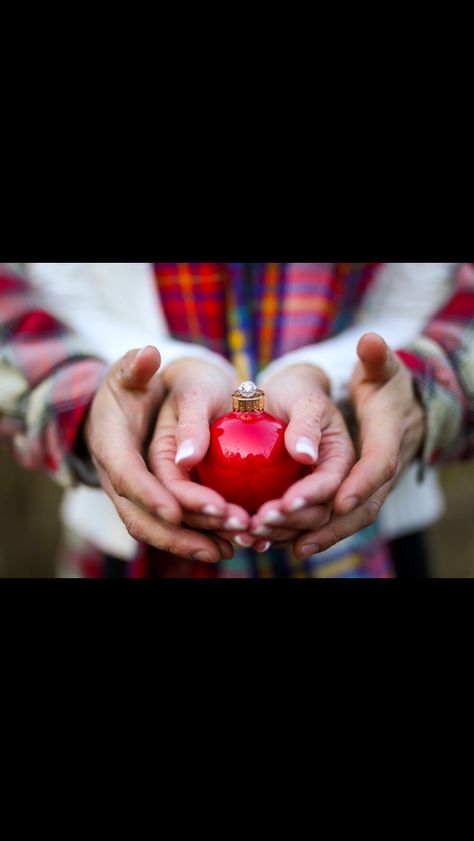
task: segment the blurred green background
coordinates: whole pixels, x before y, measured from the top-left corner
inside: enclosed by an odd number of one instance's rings
[[[62,492],[53,482],[43,475],[24,471],[4,449],[0,448],[0,578],[55,577],[55,562],[59,541],[60,531],[57,514]],[[474,578],[474,463],[446,468],[442,471],[441,477],[448,504],[446,517],[427,532],[431,556],[432,576],[438,578]]]

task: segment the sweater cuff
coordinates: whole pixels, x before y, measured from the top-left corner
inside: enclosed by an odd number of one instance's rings
[[[83,358],[64,365],[28,395],[26,411],[26,435],[16,435],[14,444],[17,456],[23,465],[30,469],[46,470],[59,485],[70,487],[81,483],[97,486],[98,481],[89,456],[79,442],[84,421],[93,399],[108,370],[107,364],[95,358]]]
[[[417,395],[426,412],[426,434],[422,454],[422,466],[441,464],[448,459],[458,444],[462,425],[462,403],[459,398],[458,387],[453,374],[438,346],[429,339],[422,337],[410,347],[397,352],[399,357],[412,375]]]

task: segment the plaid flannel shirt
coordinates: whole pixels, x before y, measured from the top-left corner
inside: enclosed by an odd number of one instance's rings
[[[400,357],[411,372],[426,411],[427,421],[427,434],[425,440],[423,458],[424,463],[438,465],[453,461],[462,461],[474,457],[474,263],[463,264],[459,270],[453,295],[447,303],[434,317],[422,332],[421,336],[408,347],[398,352]]]
[[[34,290],[19,274],[0,263],[0,438],[11,450],[16,459],[27,469],[46,471],[63,487],[69,487],[88,480],[87,463],[75,455],[76,444],[83,420],[108,367],[103,361],[93,357],[69,330],[44,309]]]
[[[75,451],[82,423],[95,393],[107,370],[107,365],[92,355],[67,328],[45,311],[35,292],[19,273],[11,270],[6,264],[0,264],[0,436],[24,467],[46,471],[63,486],[71,486],[85,478]],[[426,409],[428,430],[424,453],[425,462],[434,464],[456,459],[466,459],[474,455],[474,264],[464,264],[459,272],[455,291],[450,301],[430,322],[419,338],[409,347],[400,351],[400,356],[412,373]],[[340,265],[334,276],[334,296],[344,291],[344,279],[348,274]],[[344,310],[338,310],[338,329],[344,329]],[[263,311],[262,330],[269,330],[268,312]],[[364,276],[358,286],[359,292],[370,281]],[[278,272],[273,279],[277,285]]]

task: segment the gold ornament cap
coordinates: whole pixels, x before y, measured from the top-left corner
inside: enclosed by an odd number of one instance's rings
[[[265,409],[265,395],[264,391],[260,389],[251,381],[244,381],[241,385],[233,394],[233,412],[263,412]]]

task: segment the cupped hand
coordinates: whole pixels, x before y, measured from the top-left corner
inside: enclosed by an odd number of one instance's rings
[[[213,563],[232,556],[232,546],[217,536],[205,535],[182,525],[183,513],[179,502],[170,489],[149,470],[145,458],[146,448],[165,394],[165,387],[162,376],[158,373],[161,363],[160,351],[150,346],[140,350],[130,351],[112,367],[96,393],[84,425],[83,436],[97,470],[101,485],[112,500],[130,535],[136,540],[181,557]]]
[[[297,539],[294,549],[297,557],[306,558],[318,551],[327,549],[376,521],[383,503],[399,478],[420,452],[425,434],[425,412],[417,398],[412,376],[401,360],[387,345],[380,335],[369,333],[362,337],[357,348],[359,360],[353,374],[350,386],[352,403],[359,427],[360,458],[338,490],[334,502],[334,513],[329,522],[320,528],[312,529]]]
[[[294,365],[275,375],[265,386],[268,411],[288,424],[285,436],[286,448],[291,456],[310,470],[308,475],[290,487],[281,499],[267,502],[251,520],[251,533],[277,546],[294,542],[300,533],[318,528],[328,521],[331,515],[332,501],[355,461],[355,450],[343,417],[329,397],[329,382],[323,371],[315,366],[305,365]]]

